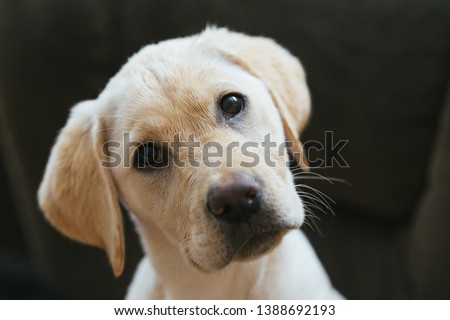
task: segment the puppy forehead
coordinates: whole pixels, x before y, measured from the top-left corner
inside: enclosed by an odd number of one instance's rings
[[[124,88],[124,94],[122,98],[120,112],[125,123],[121,126],[136,131],[137,136],[143,136],[147,132],[151,135],[166,139],[176,133],[207,132],[213,126],[217,126],[217,102],[221,95],[230,92],[254,92],[258,90],[260,85],[257,80],[240,68],[217,56],[205,53],[201,51],[189,49],[182,51],[143,52],[141,57],[132,61],[125,80],[127,84]]]

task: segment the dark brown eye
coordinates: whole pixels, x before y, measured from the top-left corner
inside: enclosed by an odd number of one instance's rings
[[[241,112],[244,108],[245,106],[245,101],[244,97],[238,94],[228,94],[221,98],[220,103],[220,107],[222,111],[222,112],[226,118],[231,118],[235,116]]]
[[[138,147],[134,160],[134,167],[137,169],[158,169],[163,168],[168,166],[168,150],[158,145],[153,142],[149,142],[142,144]]]

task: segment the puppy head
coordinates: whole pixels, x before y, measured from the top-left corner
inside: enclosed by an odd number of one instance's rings
[[[209,29],[197,36],[167,41],[144,48],[132,58],[111,81],[96,100],[83,102],[73,108],[71,116],[53,148],[39,192],[39,203],[47,218],[63,233],[79,241],[100,247],[106,250],[116,276],[123,270],[124,245],[119,200],[132,212],[144,241],[157,229],[197,268],[204,271],[213,271],[224,267],[232,261],[256,257],[274,248],[288,230],[297,228],[302,224],[304,216],[302,204],[296,193],[287,163],[289,150],[299,165],[306,167],[300,142],[296,139],[309,117],[309,97],[302,69],[298,61],[285,50],[269,39],[248,36],[221,29]]]

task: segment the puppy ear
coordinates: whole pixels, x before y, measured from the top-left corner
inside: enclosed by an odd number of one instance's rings
[[[225,29],[211,29],[205,30],[206,35],[210,34],[215,45],[224,56],[233,63],[238,65],[263,82],[267,87],[280,114],[284,128],[285,137],[291,153],[298,164],[304,169],[308,169],[307,159],[300,141],[299,136],[309,118],[310,110],[310,99],[305,79],[305,74],[298,60],[285,49],[269,38],[247,36],[239,33],[230,32]]]
[[[100,247],[106,251],[114,273],[117,277],[122,273],[124,264],[124,247],[122,218],[118,198],[118,193],[109,169],[101,166],[102,158],[101,151],[105,133],[96,114],[97,105],[95,101],[88,101],[77,104],[72,110],[69,120],[59,135],[51,153],[38,193],[38,199],[40,207],[51,224],[64,234],[71,238],[84,243]]]

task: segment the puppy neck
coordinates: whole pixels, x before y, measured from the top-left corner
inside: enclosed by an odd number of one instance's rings
[[[212,273],[207,273],[197,270],[182,254],[179,248],[170,241],[159,228],[154,228],[139,231],[143,240],[144,250],[148,258],[147,267],[153,269],[147,271],[147,275],[137,282],[145,281],[153,296],[150,298],[163,299],[255,299],[266,294],[261,292],[269,263],[270,255],[266,255],[251,261],[239,262],[232,262],[223,269]],[[155,291],[158,296],[154,296]]]

